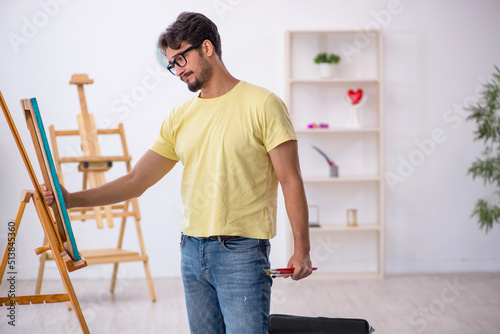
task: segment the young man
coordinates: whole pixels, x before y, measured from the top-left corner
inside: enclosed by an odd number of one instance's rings
[[[221,59],[221,41],[216,25],[202,14],[184,12],[161,34],[158,44],[169,62],[168,69],[185,83],[191,91],[200,93],[172,110],[162,125],[159,136],[129,174],[100,187],[70,194],[64,190],[64,197],[69,208],[111,204],[138,196],[168,173],[179,160],[184,166],[181,192],[184,206],[181,242],[181,268],[191,333],[215,333],[250,334],[267,333],[267,320],[270,310],[271,279],[264,270],[269,267],[269,241],[276,233],[277,188],[280,181],[294,238],[294,252],[287,265],[295,268],[292,279],[297,280],[307,277],[312,271],[309,253],[308,214],[306,197],[300,171],[295,133],[285,106],[277,96],[264,89],[234,78],[226,69]],[[47,201],[52,201],[51,194],[46,194]]]

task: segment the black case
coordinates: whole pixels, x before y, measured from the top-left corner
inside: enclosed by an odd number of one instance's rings
[[[273,314],[269,316],[268,321],[269,334],[302,334],[306,333],[313,334],[370,334],[374,332],[374,330],[365,319],[328,318],[324,317],[311,317],[277,314]]]

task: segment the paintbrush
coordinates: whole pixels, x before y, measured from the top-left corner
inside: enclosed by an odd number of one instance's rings
[[[295,268],[279,268],[277,269],[266,269],[267,276],[268,275],[269,275],[273,278],[278,277],[288,277],[292,275],[294,271]],[[317,270],[316,266],[311,269],[314,270],[312,271]]]
[[[335,164],[324,152],[317,147],[313,145],[312,144],[313,149],[314,149],[324,157],[330,166],[334,166]]]

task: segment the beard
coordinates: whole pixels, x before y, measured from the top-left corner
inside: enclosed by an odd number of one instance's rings
[[[201,62],[201,71],[198,77],[195,78],[193,82],[189,83],[188,84],[188,89],[192,92],[196,92],[203,88],[206,84],[212,77],[213,75],[213,71],[212,67],[205,58],[199,58],[201,59],[200,64]]]

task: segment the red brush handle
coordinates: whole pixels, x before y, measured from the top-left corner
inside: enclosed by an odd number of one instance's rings
[[[293,273],[295,268],[291,267],[293,268],[282,268],[274,269],[277,271],[283,274],[284,273]],[[317,270],[317,267],[313,267],[312,270]]]

